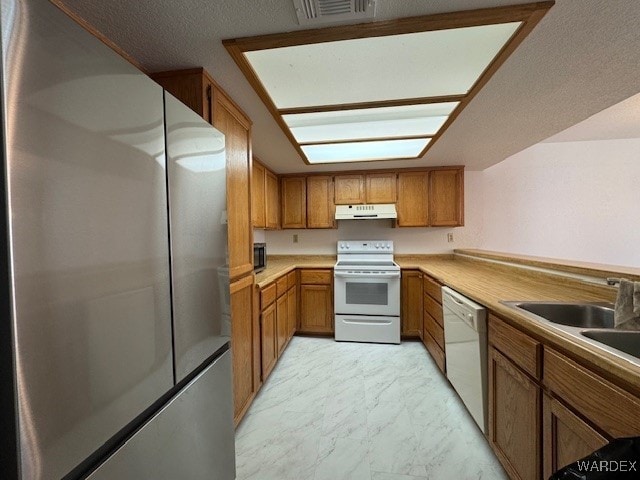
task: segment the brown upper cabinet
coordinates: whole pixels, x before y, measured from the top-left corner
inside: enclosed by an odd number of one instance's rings
[[[415,171],[413,172],[402,172],[398,174],[398,179],[397,224],[401,227],[421,227],[428,226],[429,216],[429,203],[428,198],[429,190],[428,171]]]
[[[454,226],[462,226],[464,222],[463,199],[463,167],[453,167],[451,168],[439,168],[422,171],[415,171],[399,172],[397,181],[398,193],[397,207],[398,215],[397,225],[401,227]]]
[[[225,137],[227,172],[227,201],[229,272],[231,281],[253,272],[253,249],[251,204],[252,204],[250,181],[252,170],[251,145],[251,121],[215,82],[203,68],[158,73],[151,75],[153,79],[223,133]]]
[[[396,203],[397,199],[396,187],[397,177],[396,172],[392,172],[388,173],[366,174],[365,190],[366,204],[383,204]]]
[[[271,229],[275,229],[279,228],[279,220],[280,206],[278,177],[258,160],[255,156],[253,160],[252,187],[251,191],[252,205],[252,223],[254,228]]]
[[[272,172],[267,169],[265,174],[266,184],[266,192],[265,199],[266,197],[265,213],[266,223],[265,227],[268,229],[277,229],[279,226],[279,212],[280,208],[279,195],[279,185],[277,176]]]
[[[361,204],[365,203],[364,175],[350,174],[352,175],[336,175],[334,179],[335,189],[335,204],[338,205]]]
[[[306,177],[303,176],[299,177],[286,177],[282,178],[281,188],[282,224],[282,228],[306,228]]]
[[[438,169],[430,171],[429,180],[429,196],[430,226],[460,226],[464,224],[463,217],[463,169]]]
[[[252,169],[252,222],[254,228],[266,228],[266,168],[254,158]]]
[[[332,176],[323,176],[320,175],[307,177],[306,182],[307,204],[307,228],[335,228],[334,184]]]

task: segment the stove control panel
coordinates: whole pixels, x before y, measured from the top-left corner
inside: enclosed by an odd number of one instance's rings
[[[337,246],[337,253],[393,253],[393,241],[383,240],[377,240],[373,241],[338,241]]]

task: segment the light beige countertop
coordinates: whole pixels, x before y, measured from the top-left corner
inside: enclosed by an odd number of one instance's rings
[[[457,256],[398,256],[394,259],[403,268],[417,269],[482,305],[538,339],[562,352],[567,353],[586,362],[601,373],[615,377],[622,385],[632,389],[636,394],[640,395],[640,367],[626,360],[600,349],[545,322],[538,322],[499,302],[504,301],[539,301],[543,300],[558,301],[615,302],[616,289],[612,287],[595,285],[569,278],[515,268]]]
[[[615,302],[616,288],[591,284],[575,279],[517,268],[452,254],[437,255],[395,255],[395,261],[404,269],[417,269],[475,301],[547,344],[584,361],[602,373],[615,377],[618,382],[640,395],[640,367],[624,359],[597,348],[546,323],[538,322],[499,302],[529,300]],[[333,268],[337,257],[330,255],[279,255],[268,257],[267,268],[256,276],[256,285],[261,288],[276,280],[283,275],[297,268]]]

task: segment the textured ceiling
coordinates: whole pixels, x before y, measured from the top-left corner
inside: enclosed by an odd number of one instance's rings
[[[632,97],[604,110],[573,126],[545,140],[544,143],[569,142],[603,140],[632,139],[640,139],[640,93]]]
[[[563,130],[612,105],[640,92],[640,27],[640,3],[636,0],[558,0],[541,22],[465,109],[454,123],[429,151],[424,159],[419,160],[318,166],[305,165],[221,44],[223,39],[300,30],[291,0],[141,0],[124,2],[120,0],[63,0],[67,5],[132,56],[149,72],[203,66],[246,112],[253,121],[253,153],[278,173],[348,169],[358,169],[461,164],[472,170],[484,169],[527,147]],[[528,2],[507,0],[378,0],[376,20],[515,4]]]

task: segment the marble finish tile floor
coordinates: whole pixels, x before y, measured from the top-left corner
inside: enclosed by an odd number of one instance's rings
[[[237,480],[375,480],[504,479],[508,478],[480,431],[451,386],[441,374],[421,343],[407,340],[400,345],[384,345],[336,342],[327,338],[294,337],[236,432]]]

